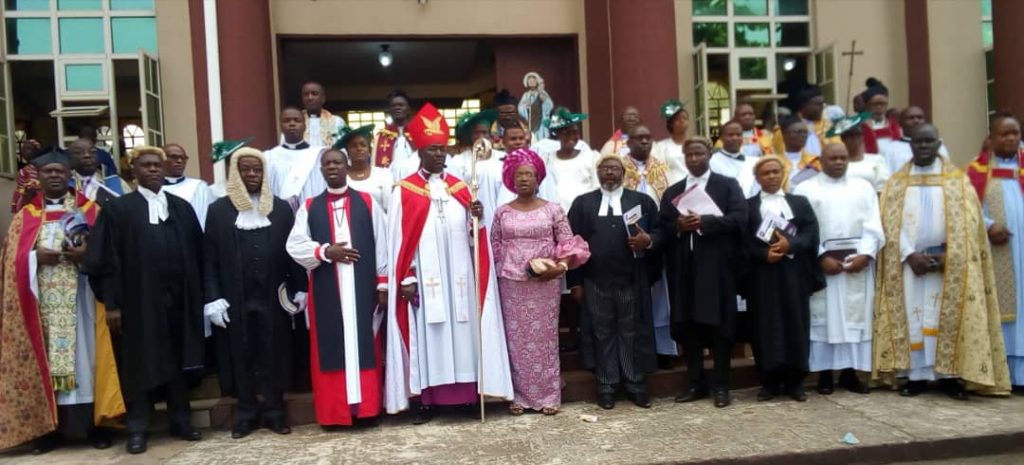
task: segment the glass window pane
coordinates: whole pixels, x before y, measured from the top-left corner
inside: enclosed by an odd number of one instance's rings
[[[808,15],[808,0],[775,0],[775,11],[776,15],[785,16],[795,16]]]
[[[74,10],[102,10],[102,0],[57,0],[57,4],[58,10],[63,10],[67,11]]]
[[[65,88],[69,91],[101,91],[104,89],[103,82],[103,66],[99,64],[67,64],[65,67]]]
[[[103,27],[103,18],[63,18],[59,20],[60,52],[72,54],[77,53],[105,53]]]
[[[992,15],[992,4],[991,0],[981,0],[981,9],[982,11],[981,16],[989,19]]]
[[[113,53],[135,53],[141,48],[150,53],[157,53],[156,23],[154,18],[135,18],[131,17],[123,18],[111,18]]]
[[[110,0],[110,10],[125,10],[148,11],[154,10],[154,0]]]
[[[769,23],[735,23],[734,45],[737,47],[770,47],[770,32]]]
[[[49,11],[49,4],[50,0],[5,0],[4,4],[6,11]]]
[[[11,54],[53,54],[51,35],[51,21],[47,18],[17,18],[19,19],[9,18],[6,22],[7,51]]]
[[[985,51],[986,71],[986,77],[988,81],[994,79],[994,54],[992,50]]]
[[[990,113],[996,109],[995,92],[994,83],[988,83],[986,87],[987,89],[987,108]]]
[[[775,28],[775,42],[777,47],[806,47],[810,45],[809,38],[809,24],[804,22],[787,23],[778,22]]]
[[[993,25],[991,21],[983,21],[982,24],[982,31],[983,47],[989,47],[993,46],[994,41],[993,30]]]
[[[162,131],[162,126],[160,102],[158,98],[152,95],[146,95],[146,101],[148,120],[149,127],[147,129],[158,132]]]
[[[734,0],[733,13],[736,16],[768,16],[768,0]]]
[[[756,80],[767,79],[768,75],[767,64],[768,66],[767,58],[763,57],[741,57],[739,60],[739,78],[745,80]]]
[[[723,16],[727,15],[727,0],[693,0],[692,7],[693,16]]]
[[[693,44],[705,43],[709,47],[728,47],[728,23],[693,23]]]

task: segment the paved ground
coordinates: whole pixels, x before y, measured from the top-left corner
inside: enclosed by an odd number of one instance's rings
[[[0,454],[0,464],[17,464],[213,463],[445,463],[449,465],[465,463],[635,463],[682,462],[811,463],[825,461],[832,465],[853,461],[879,463],[879,451],[893,451],[892,459],[940,458],[951,452],[937,452],[938,444],[953,448],[955,455],[978,455],[1009,452],[1004,444],[1003,450],[989,449],[977,441],[948,442],[960,438],[998,437],[1019,445],[1024,434],[1024,396],[1007,399],[972,398],[969,402],[958,402],[934,393],[911,399],[900,398],[893,392],[876,391],[867,396],[844,393],[826,397],[811,394],[808,402],[802,405],[789,400],[764,403],[755,402],[755,390],[737,391],[734,406],[718,411],[708,402],[686,405],[659,398],[648,412],[622,401],[614,411],[601,411],[595,404],[569,404],[554,418],[533,414],[511,418],[496,405],[485,424],[454,412],[421,427],[409,425],[405,417],[390,417],[383,426],[326,432],[316,426],[300,426],[289,436],[278,436],[263,430],[243,440],[232,440],[226,431],[206,431],[204,440],[196,443],[175,442],[159,434],[151,440],[149,453],[143,456],[126,456],[121,438],[114,448],[99,452],[83,445],[61,449],[45,456],[33,457],[21,449]],[[936,462],[972,464],[1019,463],[1021,455],[1006,455],[1007,462],[986,460]],[[846,433],[852,433],[861,443],[849,446],[841,441]],[[583,422],[579,415],[596,415],[597,422]],[[930,455],[907,454],[912,449],[931,450]]]

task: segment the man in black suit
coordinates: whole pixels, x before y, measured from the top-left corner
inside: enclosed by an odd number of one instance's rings
[[[686,178],[667,189],[663,195],[657,228],[652,237],[666,263],[669,286],[669,296],[672,313],[672,337],[683,346],[688,365],[689,389],[675,398],[675,402],[691,402],[706,397],[713,390],[715,407],[725,407],[731,403],[728,391],[732,343],[735,337],[735,324],[737,308],[736,264],[740,255],[740,232],[747,220],[747,204],[736,180],[711,172],[709,166],[711,143],[706,138],[694,137],[684,142],[684,156],[688,174]],[[690,188],[701,189],[712,199],[723,215],[698,214],[692,211],[680,212],[674,202]],[[710,387],[703,370],[703,348],[708,348],[714,353],[714,368]]]
[[[567,216],[572,230],[588,242],[592,255],[585,265],[569,273],[567,281],[575,300],[584,303],[584,321],[582,325],[581,348],[585,364],[593,368],[598,379],[598,404],[605,409],[614,408],[616,387],[622,382],[629,396],[638,407],[649,408],[651,404],[644,376],[656,369],[649,275],[661,269],[653,254],[647,251],[653,244],[649,231],[657,218],[657,205],[648,195],[623,188],[624,166],[620,155],[610,154],[601,158],[596,169],[601,188],[575,198]]]

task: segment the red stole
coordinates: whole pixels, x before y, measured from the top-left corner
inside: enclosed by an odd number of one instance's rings
[[[402,191],[402,240],[395,265],[396,282],[415,275],[412,264],[431,205],[427,181],[417,172],[399,182],[398,186]],[[490,269],[490,254],[486,228],[481,225],[479,239],[477,246],[480,254],[478,280],[481,291],[478,301],[479,311],[483,312],[483,305],[488,288]],[[452,197],[469,211],[472,199],[470,191],[464,182],[453,176],[445,173],[444,180]],[[396,318],[405,349],[409,350],[409,326],[408,301],[399,295],[397,299]]]
[[[382,167],[386,168],[390,166],[393,161],[393,155],[398,136],[399,127],[394,124],[388,124],[384,129],[379,132],[376,140],[375,147],[374,166]],[[411,143],[411,139],[407,133],[403,135],[407,141]]]
[[[995,167],[995,157],[985,150],[979,153],[978,157],[967,166],[967,175],[977,194],[980,201],[984,201],[987,184],[991,177],[1010,179],[1017,177],[1023,192],[1024,190],[1024,149],[1018,151],[1018,168],[1015,173],[1013,169]]]
[[[870,121],[863,123],[862,128],[865,152],[875,154],[879,154],[879,139],[888,138],[894,140],[899,140],[902,136],[902,130],[897,120],[893,118],[886,118],[887,123],[885,127],[878,129],[873,129]]]

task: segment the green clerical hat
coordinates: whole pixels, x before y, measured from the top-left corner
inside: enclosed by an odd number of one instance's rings
[[[832,127],[826,132],[826,137],[833,137],[838,136],[854,128],[860,127],[863,123],[871,118],[871,112],[863,112],[861,113],[852,115],[848,117],[841,118],[834,121]]]
[[[372,144],[372,135],[375,128],[375,124],[368,124],[354,129],[348,126],[342,127],[338,132],[336,136],[336,142],[333,144],[332,149],[339,150],[345,149],[352,138],[356,136],[361,136],[365,137],[368,143]]]
[[[255,139],[253,137],[249,137],[243,140],[224,140],[213,144],[211,158],[214,163],[227,159],[230,155],[250,142]]]
[[[685,103],[675,99],[668,99],[662,106],[660,112],[661,117],[666,120],[670,119],[685,108]]]
[[[497,111],[493,109],[487,109],[474,113],[465,113],[459,118],[456,124],[456,134],[460,140],[464,139],[468,140],[473,129],[476,125],[481,124],[490,127],[497,118]]]
[[[565,108],[561,108],[556,112],[547,120],[548,129],[557,130],[569,127],[581,123],[588,118],[588,115],[583,113],[574,113],[570,112]]]

